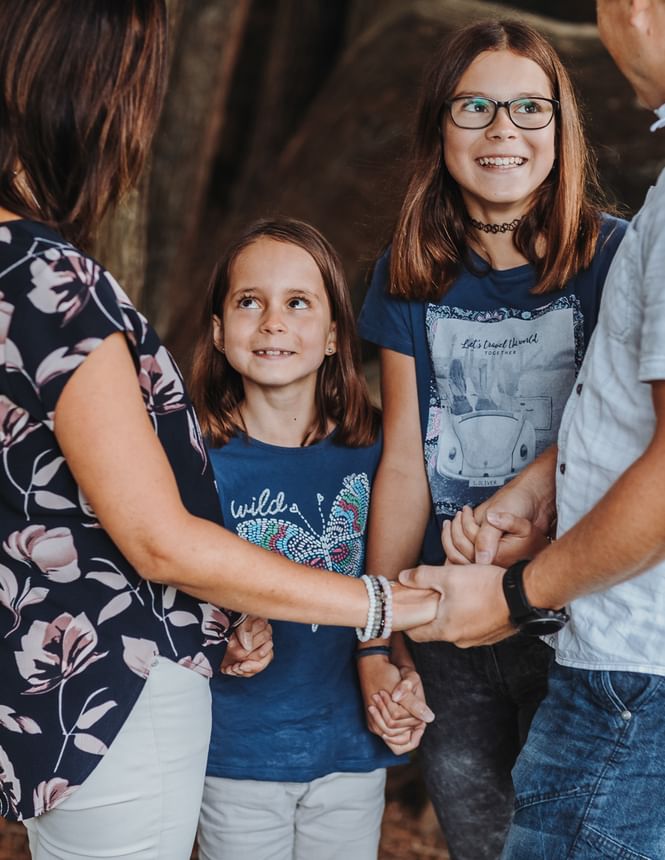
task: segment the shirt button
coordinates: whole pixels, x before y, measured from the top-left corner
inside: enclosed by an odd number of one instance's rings
[[[629,721],[632,717],[632,713],[628,710],[623,710],[621,713],[621,717],[625,722]]]
[[[559,470],[562,475],[565,473],[566,469],[566,465],[565,463],[561,463],[559,466]]]
[[[582,391],[583,385],[582,383],[578,383],[576,387],[576,391],[577,395],[580,395]]]

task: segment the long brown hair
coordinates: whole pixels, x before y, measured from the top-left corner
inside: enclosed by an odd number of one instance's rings
[[[162,0],[0,0],[0,205],[22,216],[41,221],[59,230],[69,240],[84,246],[102,215],[137,181],[157,122],[163,94],[166,48],[166,9]]]
[[[458,185],[447,170],[443,154],[442,124],[448,100],[452,97],[462,75],[478,55],[487,51],[508,50],[535,61],[545,73],[561,107],[556,119],[555,164],[547,180],[539,187],[532,206],[513,235],[515,246],[535,268],[538,282],[533,292],[540,294],[560,289],[578,271],[591,265],[600,227],[599,202],[602,198],[594,166],[591,160],[572,83],[555,50],[543,36],[523,22],[512,20],[493,20],[472,24],[452,34],[439,50],[426,79],[420,105],[415,136],[411,175],[392,242],[389,293],[402,298],[437,302],[451,286],[468,254],[469,221]],[[543,255],[536,250],[540,236],[545,238]]]
[[[316,394],[316,417],[313,426],[307,429],[305,437],[309,445],[327,435],[329,420],[336,422],[335,440],[337,444],[358,447],[369,445],[376,439],[379,423],[378,410],[371,404],[362,370],[354,314],[341,263],[335,251],[323,236],[311,225],[289,218],[262,219],[248,226],[228,248],[216,266],[209,284],[194,353],[190,382],[190,392],[205,435],[214,446],[224,445],[238,430],[245,430],[238,423],[238,407],[244,398],[242,378],[215,346],[213,339],[213,315],[222,320],[224,302],[231,285],[233,265],[243,250],[262,238],[293,244],[309,253],[320,271],[336,327],[336,352],[326,357],[318,371]]]

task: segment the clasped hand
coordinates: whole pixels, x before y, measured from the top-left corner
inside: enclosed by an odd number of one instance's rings
[[[240,625],[236,627],[230,637],[226,651],[219,670],[226,675],[242,677],[250,677],[264,670],[270,663],[274,656],[271,624],[267,620],[252,616],[247,616]]]
[[[444,640],[465,647],[493,644],[515,633],[515,629],[509,621],[507,605],[503,594],[502,581],[505,568],[519,559],[533,556],[547,545],[547,539],[528,518],[494,508],[487,503],[474,511],[465,506],[451,521],[444,522],[442,541],[447,560],[444,566],[422,566],[399,573],[399,582],[409,587],[437,590],[440,596],[436,618],[432,622],[409,629],[407,634],[416,641]]]

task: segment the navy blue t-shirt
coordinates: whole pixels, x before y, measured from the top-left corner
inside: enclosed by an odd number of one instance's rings
[[[424,455],[434,511],[423,546],[423,560],[435,564],[444,560],[439,536],[441,525],[465,504],[476,507],[556,441],[563,409],[573,386],[597,319],[602,289],[610,264],[627,226],[625,221],[605,215],[594,259],[589,269],[580,272],[561,289],[541,296],[530,293],[536,282],[535,269],[529,264],[506,270],[492,270],[478,255],[471,254],[474,271],[465,266],[447,294],[437,303],[399,300],[386,293],[389,264],[389,251],[378,261],[359,319],[360,335],[375,344],[415,358]]]
[[[213,678],[213,728],[207,770],[208,775],[244,779],[308,782],[333,772],[366,772],[407,760],[393,755],[382,740],[367,730],[354,656],[357,644],[354,629],[272,621],[275,656],[272,664],[252,679],[218,675]],[[216,478],[225,526],[245,539],[304,564],[356,577],[364,572],[365,539],[371,486],[380,455],[380,441],[364,449],[334,445],[334,434],[309,447],[279,447],[238,436],[222,447],[209,451]]]

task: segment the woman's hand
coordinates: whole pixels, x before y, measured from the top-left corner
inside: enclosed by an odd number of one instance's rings
[[[262,671],[270,664],[274,655],[271,624],[265,619],[249,616],[234,630],[229,640],[226,652],[220,667],[222,674],[240,677],[250,677]]]
[[[435,718],[426,703],[420,677],[411,665],[399,667],[391,662],[387,655],[374,654],[358,659],[358,670],[360,683],[367,714],[367,724],[370,731],[382,738],[393,753],[399,755],[417,748],[427,724]]]

